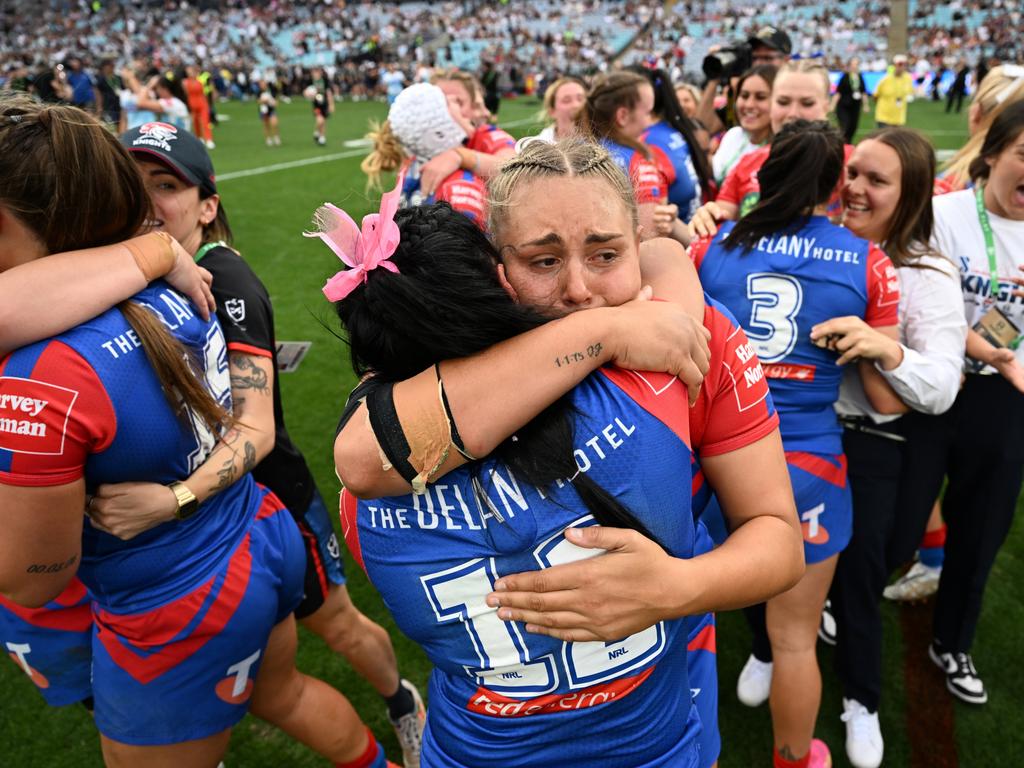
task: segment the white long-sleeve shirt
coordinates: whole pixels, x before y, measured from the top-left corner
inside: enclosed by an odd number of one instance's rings
[[[933,256],[924,256],[919,259],[920,267],[902,267],[897,270],[900,279],[899,334],[904,359],[896,368],[885,372],[876,362],[876,367],[901,399],[912,409],[929,414],[943,413],[951,407],[959,390],[964,357],[967,329],[960,281],[956,268],[949,260]],[[844,374],[836,407],[839,415],[868,416],[877,424],[894,420],[897,416],[879,414],[870,406],[855,365],[850,364]]]

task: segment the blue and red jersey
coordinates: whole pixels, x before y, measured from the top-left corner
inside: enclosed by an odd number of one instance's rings
[[[401,206],[414,206],[446,201],[456,210],[464,214],[482,228],[486,227],[487,211],[487,198],[486,187],[482,179],[467,170],[457,170],[449,176],[438,186],[433,195],[425,197],[420,191],[419,165],[414,163],[404,181],[401,198]]]
[[[84,476],[88,493],[102,482],[146,481],[164,484],[189,476],[206,458],[218,438],[193,414],[172,411],[136,334],[120,312],[112,310],[57,337],[22,348],[0,361],[0,483],[24,486],[52,486],[68,484]],[[195,590],[217,568],[244,536],[261,502],[256,483],[247,476],[209,499],[190,519],[162,524],[126,542],[85,524],[79,575],[95,600],[105,608],[120,612],[143,611]],[[203,321],[184,298],[162,282],[156,282],[135,296],[133,300],[153,310],[171,333],[196,353],[194,364],[214,398],[230,410],[230,383],[224,337],[215,321]]]
[[[604,139],[600,142],[625,173],[633,186],[637,205],[652,203],[666,203],[669,187],[676,181],[675,170],[669,157],[658,147],[648,147],[650,154],[649,158],[637,149],[619,144],[609,139]]]
[[[757,174],[768,158],[771,149],[770,144],[759,148],[742,157],[724,181],[716,199],[720,201],[738,205],[738,217],[745,215],[760,201],[760,187]],[[847,143],[844,147],[844,171],[828,203],[828,215],[834,219],[843,212],[841,191],[845,181],[845,166],[855,148]]]
[[[514,149],[516,144],[515,139],[505,131],[492,124],[478,126],[466,143],[466,148],[486,154],[493,155],[503,150]]]
[[[842,375],[834,353],[810,342],[811,327],[834,317],[854,315],[877,327],[896,325],[899,288],[897,273],[888,257],[877,247],[830,222],[825,216],[811,216],[797,232],[763,237],[751,251],[723,246],[723,241],[735,224],[727,221],[713,239],[697,240],[690,250],[704,288],[739,318],[770,382],[771,393],[781,418],[780,428],[786,450],[831,454],[841,454],[841,430],[833,409]]]
[[[591,515],[569,483],[558,482],[543,491],[522,482],[495,460],[487,460],[452,471],[422,494],[358,501],[346,492],[342,496],[342,525],[350,548],[381,594],[401,630],[422,646],[434,664],[423,756],[425,765],[480,766],[483,760],[510,767],[605,763],[611,753],[619,764],[634,766],[696,765],[698,721],[687,691],[686,621],[664,621],[618,642],[567,644],[501,621],[483,599],[500,576],[586,558],[597,551],[577,549],[563,537],[567,527],[595,524]],[[677,378],[661,374],[601,369],[574,389],[576,464],[642,521],[674,557],[692,557],[695,533],[688,495],[691,454],[686,389]]]
[[[779,424],[779,419],[759,360],[746,334],[726,307],[705,293],[704,325],[710,332],[710,366],[695,404],[690,410],[690,428],[694,457],[691,470],[692,511],[695,519],[699,519],[714,492],[705,478],[698,459],[731,452],[750,445],[771,433]]]
[[[691,155],[690,148],[682,134],[665,121],[660,121],[650,127],[642,138],[643,143],[662,152],[673,168],[674,179],[669,185],[667,191],[668,202],[678,205],[680,220],[689,221],[702,203],[700,183]]]

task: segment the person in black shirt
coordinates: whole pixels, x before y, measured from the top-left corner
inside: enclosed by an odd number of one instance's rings
[[[425,710],[416,687],[400,677],[394,650],[386,630],[362,614],[351,600],[346,589],[340,547],[328,513],[305,459],[286,431],[278,381],[273,308],[266,288],[241,256],[230,247],[231,232],[217,194],[212,162],[200,139],[180,130],[173,140],[147,141],[148,125],[130,130],[120,139],[139,164],[153,200],[153,225],[175,237],[200,265],[212,273],[217,316],[224,333],[233,392],[244,391],[245,397],[234,397],[236,438],[229,433],[220,439],[236,449],[224,455],[214,452],[185,483],[201,501],[233,483],[242,473],[252,471],[254,478],[274,492],[291,512],[301,532],[307,556],[304,596],[294,616],[345,658],[382,695],[402,748],[405,767],[418,766]],[[131,538],[149,527],[172,520],[173,512],[157,495],[164,486],[130,484],[134,487],[100,486],[93,503],[93,520],[121,538]],[[212,485],[195,480],[211,462],[216,462],[216,482]],[[254,714],[276,722],[254,708]]]
[[[961,110],[963,100],[966,94],[967,83],[967,79],[970,73],[970,69],[965,61],[961,60],[955,79],[947,95],[946,113],[950,113],[953,108],[954,100],[956,104],[955,111],[959,114]]]
[[[855,57],[850,60],[846,70],[839,80],[836,93],[833,99],[833,107],[836,113],[840,128],[847,144],[851,144],[858,127],[861,112],[868,112],[868,95],[864,87],[863,79],[859,71],[860,60]]]

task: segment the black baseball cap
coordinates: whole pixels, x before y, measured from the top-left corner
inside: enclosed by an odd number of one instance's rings
[[[780,30],[773,26],[768,25],[760,28],[755,34],[748,39],[748,44],[752,46],[759,45],[767,46],[787,56],[791,54],[792,50],[792,43],[788,35],[784,31]]]
[[[131,154],[152,157],[165,165],[177,176],[190,185],[199,187],[204,198],[217,193],[213,164],[204,144],[188,131],[164,122],[147,122],[122,134],[120,140]]]

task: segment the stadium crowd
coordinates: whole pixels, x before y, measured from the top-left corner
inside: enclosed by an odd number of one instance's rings
[[[999,681],[972,657],[986,582],[1012,523],[1024,471],[1024,263],[1024,88],[1019,5],[1009,1],[910,4],[909,51],[889,51],[883,3],[710,2],[422,3],[48,2],[41,18],[6,3],[0,52],[0,502],[0,640],[53,706],[80,702],[93,712],[107,766],[218,766],[235,724],[250,711],[340,767],[388,768],[384,747],[339,690],[296,669],[297,621],[319,635],[380,693],[406,766],[665,765],[711,768],[730,747],[719,736],[716,635],[715,612],[744,608],[752,650],[734,687],[746,706],[769,705],[775,768],[828,768],[831,748],[814,735],[823,693],[816,642],[834,644],[850,764],[876,768],[884,761],[881,600],[936,599],[931,644],[916,650],[940,669],[950,696],[980,707]],[[372,188],[396,180],[361,226],[331,203],[315,211],[313,232],[345,265],[323,288],[346,334],[359,384],[341,410],[334,448],[345,542],[402,629],[434,663],[428,705],[402,673],[390,637],[349,598],[332,514],[284,424],[271,296],[236,250],[214,168],[217,103],[228,98],[255,99],[268,146],[279,145],[278,100],[308,99],[318,145],[342,99],[387,99],[388,119],[372,128],[362,168]],[[939,168],[929,139],[905,125],[915,96],[968,102],[968,141]],[[518,141],[499,126],[502,95],[540,96],[548,127]],[[854,146],[860,120],[874,123]]]

